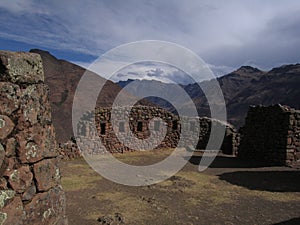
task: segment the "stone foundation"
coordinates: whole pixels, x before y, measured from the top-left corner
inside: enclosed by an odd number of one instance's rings
[[[67,224],[65,216],[65,198],[64,193],[60,184],[60,174],[57,157],[58,153],[56,147],[55,135],[51,119],[50,105],[48,99],[48,88],[44,83],[44,77],[41,59],[39,55],[31,53],[14,53],[6,51],[0,51],[0,224],[14,225],[29,224],[51,224],[62,225]]]
[[[246,124],[241,130],[241,143],[238,152],[238,157],[245,159],[255,160],[264,162],[268,165],[287,165],[292,166],[298,163],[300,159],[300,111],[285,106],[277,105],[266,107],[262,106],[250,107],[246,120]]]

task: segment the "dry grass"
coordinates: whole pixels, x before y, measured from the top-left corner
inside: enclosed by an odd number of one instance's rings
[[[62,177],[62,185],[65,191],[70,191],[83,190],[90,189],[94,188],[95,184],[95,182],[100,180],[103,179],[102,177],[95,172],[81,159],[80,160],[76,160],[80,163],[72,164],[68,163],[69,170]]]
[[[142,187],[128,187],[108,181],[95,172],[87,165],[83,159],[80,159],[64,163],[63,170],[62,185],[69,196],[67,204],[71,209],[72,217],[72,210],[75,211],[80,204],[73,196],[80,193],[80,201],[87,201],[86,205],[81,207],[82,213],[81,217],[82,221],[77,223],[78,218],[71,222],[75,224],[94,224],[99,216],[120,213],[126,218],[126,224],[169,224],[175,217],[178,225],[182,217],[194,224],[204,223],[203,217],[199,216],[199,211],[213,220],[210,213],[214,214],[216,212],[220,220],[226,219],[234,222],[237,219],[227,213],[241,213],[240,211],[232,212],[229,206],[235,206],[236,210],[240,206],[252,202],[257,208],[251,208],[255,215],[256,210],[265,210],[262,207],[270,202],[278,208],[289,205],[297,205],[300,201],[300,197],[299,192],[273,192],[267,191],[251,190],[241,186],[231,184],[215,175],[197,172],[197,166],[185,168],[172,177],[160,183],[154,185]],[[168,156],[173,151],[169,150],[164,151],[142,152],[136,152],[125,154],[116,154],[115,157],[120,160],[127,163],[138,165],[159,160]],[[271,218],[261,213],[261,218]],[[272,210],[263,212],[272,214]],[[146,201],[149,197],[151,201]],[[261,205],[260,206],[260,202],[265,202]]]

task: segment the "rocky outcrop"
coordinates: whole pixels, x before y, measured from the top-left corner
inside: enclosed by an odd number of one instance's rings
[[[292,166],[300,162],[300,111],[286,106],[276,105],[266,107],[262,106],[250,107],[246,120],[246,124],[241,130],[241,140],[240,147],[238,151],[238,157],[245,159],[260,161],[266,163],[266,165],[285,165]]]
[[[48,88],[44,83],[44,77],[41,57],[37,54],[29,53],[15,53],[7,51],[0,51],[0,224],[14,225],[21,224],[55,224],[60,225],[67,224],[65,216],[65,198],[64,193],[60,184],[60,174],[58,163],[55,136],[51,118],[50,105],[48,98]]]

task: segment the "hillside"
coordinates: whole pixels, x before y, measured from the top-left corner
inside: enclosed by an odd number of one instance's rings
[[[40,54],[42,58],[45,76],[45,83],[50,87],[50,96],[49,96],[52,107],[52,111],[53,123],[56,130],[58,142],[63,142],[69,140],[73,136],[72,125],[72,106],[74,94],[78,83],[86,69],[67,61],[58,59],[53,56],[49,52],[37,49],[33,49],[29,51]],[[97,106],[110,106],[121,89],[118,85],[99,76],[93,73],[89,73],[91,77],[91,82],[86,86],[87,93],[93,88],[97,88],[93,82],[93,79],[96,79],[105,85],[102,90],[97,102]],[[133,96],[128,95],[127,98],[133,98]]]
[[[232,97],[227,99],[227,108],[230,122],[234,124],[239,126],[243,124],[249,105],[256,105],[260,104],[265,105],[270,105],[274,104],[279,103],[283,105],[288,105],[296,109],[300,109],[300,64],[296,64],[294,65],[286,65],[273,69],[268,72],[263,74],[257,78],[250,81],[249,85],[243,87],[239,90]]]

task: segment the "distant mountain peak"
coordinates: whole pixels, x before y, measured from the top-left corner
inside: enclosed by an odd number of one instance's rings
[[[259,72],[263,72],[262,71],[255,67],[249,66],[241,66],[240,68],[235,71],[236,72],[243,72],[252,73],[257,72],[255,73]]]
[[[57,58],[48,51],[39,49],[32,49],[28,52],[40,54],[42,56],[46,57],[46,56],[55,60],[59,60]]]
[[[287,64],[274,68],[269,72],[272,73],[276,73],[274,74],[281,73],[279,74],[284,73],[289,73],[291,72],[296,73],[294,72],[300,73],[300,64],[298,63],[294,64]]]

